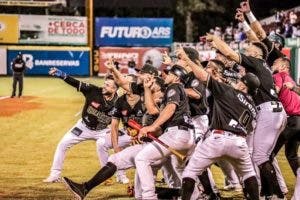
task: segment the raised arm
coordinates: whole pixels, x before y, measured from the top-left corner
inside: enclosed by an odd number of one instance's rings
[[[203,68],[201,64],[198,65],[189,59],[189,58],[185,52],[182,47],[181,47],[176,50],[176,54],[182,61],[186,63],[186,65],[183,64],[182,67],[187,68],[185,67],[190,67],[197,78],[202,81],[205,82],[208,80],[208,74]]]
[[[236,13],[235,18],[236,19],[241,23],[243,24],[243,30],[246,34],[249,41],[251,42],[255,42],[259,41],[259,40],[255,33],[251,28],[247,22],[246,21],[244,17],[244,15],[240,8],[238,8]]]
[[[262,27],[260,23],[256,18],[252,12],[250,7],[249,0],[248,0],[241,2],[240,7],[241,12],[243,12],[247,17],[250,23],[250,26],[251,28],[254,32],[259,40],[261,41],[267,37],[266,33]]]
[[[144,101],[146,109],[148,114],[153,115],[159,114],[159,110],[157,106],[154,101],[151,90],[150,88],[154,81],[154,78],[150,78],[144,79]]]
[[[210,34],[207,34],[206,36],[206,40],[209,42],[213,42],[216,49],[217,49],[225,56],[229,59],[235,61],[236,63],[240,63],[240,58],[239,54],[229,47],[229,45],[228,45],[218,37],[214,35]]]
[[[114,64],[112,59],[109,59],[106,66],[109,71],[110,69],[110,71],[112,74],[117,85],[121,87],[125,90],[129,92],[131,92],[130,83],[127,79],[125,79],[123,75],[118,71]]]

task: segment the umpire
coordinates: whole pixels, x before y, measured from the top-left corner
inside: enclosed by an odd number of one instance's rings
[[[22,96],[23,86],[23,80],[24,72],[26,68],[26,65],[22,57],[22,53],[20,52],[19,52],[16,57],[13,61],[12,63],[13,77],[13,89],[12,93],[11,98],[14,98],[16,95],[16,88],[18,82],[19,84],[19,90],[18,97],[20,97]]]

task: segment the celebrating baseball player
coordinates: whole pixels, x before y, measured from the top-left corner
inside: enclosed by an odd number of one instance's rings
[[[106,78],[105,82],[103,87],[100,87],[79,81],[68,75],[62,71],[56,68],[51,68],[49,72],[50,75],[63,79],[65,82],[74,87],[79,91],[82,92],[85,97],[85,104],[82,111],[82,117],[64,136],[59,143],[57,147],[55,152],[50,174],[43,182],[49,183],[58,182],[60,178],[66,151],[73,146],[81,142],[88,140],[96,140],[98,146],[98,141],[101,141],[100,144],[106,135],[111,130],[107,127],[111,122],[111,117],[114,104],[117,99],[116,90],[117,92],[118,87],[114,81],[111,77]],[[106,164],[107,160],[106,156],[102,157],[101,152],[98,152],[98,156],[101,164],[103,167]]]
[[[258,185],[255,172],[251,160],[246,141],[246,136],[254,129],[253,122],[256,118],[257,112],[253,101],[249,93],[254,94],[260,84],[259,80],[254,74],[250,73],[247,74],[232,87],[224,83],[219,82],[209,76],[209,75],[202,67],[197,65],[190,60],[182,49],[178,49],[177,54],[180,58],[186,61],[189,67],[191,67],[197,78],[207,84],[207,87],[211,92],[214,97],[213,115],[211,125],[211,135],[205,139],[203,143],[198,143],[194,153],[183,173],[182,196],[182,200],[191,199],[191,195],[193,191],[196,177],[204,171],[208,167],[219,159],[222,158],[229,160],[242,178],[245,186],[245,195],[248,199],[259,200]]]

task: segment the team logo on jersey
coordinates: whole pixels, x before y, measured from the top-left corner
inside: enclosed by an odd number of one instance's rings
[[[128,113],[128,111],[127,110],[123,110],[121,111],[122,115],[126,116]]]
[[[173,89],[172,89],[168,91],[167,96],[167,97],[171,97],[175,95],[176,91]]]
[[[91,102],[91,104],[93,107],[98,109],[100,106],[100,104],[96,102],[92,101],[94,102]]]
[[[192,87],[197,87],[199,85],[199,81],[196,79],[194,79],[191,84]]]

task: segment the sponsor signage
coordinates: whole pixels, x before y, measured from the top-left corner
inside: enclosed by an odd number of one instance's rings
[[[110,18],[98,17],[95,21],[95,36],[96,46],[170,46],[172,42],[173,38],[173,18]]]
[[[19,31],[18,30],[18,16],[16,15],[0,15],[0,43],[17,43],[18,41],[18,35]]]
[[[26,74],[33,75],[47,75],[50,68],[54,67],[58,68],[71,75],[89,75],[89,51],[61,50],[8,50],[7,61],[8,70],[8,74],[12,74],[11,65],[13,60],[17,55],[20,51],[23,55],[23,60],[25,61],[27,69],[26,70]]]
[[[61,4],[65,6],[66,6],[66,0],[1,0],[0,3],[0,5],[5,6],[26,6],[43,7],[47,7],[52,5]]]
[[[162,54],[164,51],[168,52],[168,48],[151,48],[135,47],[131,48],[111,47],[100,47],[99,52],[99,68],[98,68],[94,66],[94,72],[98,72],[98,74],[103,74],[107,72],[106,68],[107,62],[109,58],[112,58],[119,63],[119,68],[122,73],[127,73],[128,71],[128,63],[132,58],[135,62],[137,68],[141,68],[144,64],[147,61],[151,61],[154,67],[158,68],[159,70],[162,66]]]
[[[20,24],[19,22],[20,37],[19,42],[26,44],[62,44],[83,45],[87,45],[87,17],[59,16],[48,16],[42,15],[38,16],[34,15],[20,15]]]

